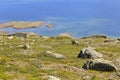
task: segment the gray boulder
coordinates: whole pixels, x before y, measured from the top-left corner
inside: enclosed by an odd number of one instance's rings
[[[56,53],[54,53],[50,51],[46,51],[46,56],[47,56],[58,59],[62,59],[66,58],[66,56]]]
[[[99,58],[103,57],[101,53],[98,52],[93,48],[89,46],[84,48],[80,51],[80,52],[78,56],[78,58],[84,58],[82,59],[89,58]]]
[[[102,59],[93,59],[95,60],[86,61],[88,62],[84,64],[82,68],[85,69],[91,70],[104,71],[117,71],[117,67],[110,61]]]

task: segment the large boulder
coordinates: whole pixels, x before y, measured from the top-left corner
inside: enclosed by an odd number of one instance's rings
[[[50,51],[46,51],[46,56],[53,58],[59,59],[63,59],[67,57],[61,54],[55,53],[54,53]]]
[[[99,58],[103,57],[101,53],[98,52],[93,48],[89,46],[84,48],[80,51],[80,52],[78,56],[78,58],[84,58],[82,59],[89,58]]]
[[[87,61],[83,66],[82,68],[85,69],[91,70],[104,71],[117,71],[117,67],[110,61],[102,59],[95,59],[93,60]]]

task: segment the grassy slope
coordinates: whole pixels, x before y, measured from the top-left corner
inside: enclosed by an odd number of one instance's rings
[[[85,75],[91,75],[93,76],[92,80],[108,80],[108,76],[113,73],[107,72],[92,71],[90,70],[86,71],[83,73],[79,71],[75,71],[64,68],[67,66],[75,67],[81,69],[82,65],[88,60],[86,59],[78,59],[77,56],[79,52],[83,47],[87,46],[88,42],[92,42],[90,44],[90,46],[94,47],[100,52],[104,54],[105,59],[111,60],[115,58],[120,56],[120,46],[119,46],[120,44],[105,44],[102,42],[106,39],[79,39],[80,45],[76,46],[71,44],[72,39],[68,38],[64,38],[60,37],[58,38],[52,37],[49,39],[44,39],[40,37],[33,36],[25,39],[21,39],[20,37],[16,37],[12,39],[9,40],[8,38],[4,36],[5,37],[0,37],[0,78],[4,80],[9,80],[7,79],[14,80],[14,79],[21,80],[47,80],[43,78],[45,77],[43,76],[52,75],[59,77],[63,80],[82,80],[82,77]],[[56,59],[45,56],[45,51],[47,51],[47,50],[62,54],[63,54],[68,57],[65,59]],[[18,48],[17,46],[23,44],[28,44],[32,47],[29,48],[31,49],[25,50],[22,48]],[[42,64],[45,66],[44,68],[41,66]],[[26,51],[26,55],[25,53]]]

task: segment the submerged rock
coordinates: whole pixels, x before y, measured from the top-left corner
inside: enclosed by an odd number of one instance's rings
[[[99,58],[103,57],[101,53],[98,52],[93,48],[89,46],[84,48],[80,51],[80,52],[78,56],[78,58],[84,58],[82,59],[89,58]]]
[[[84,64],[83,67],[85,69],[91,70],[104,71],[117,71],[117,67],[110,61],[102,59],[93,59],[95,60],[86,61],[88,62]]]

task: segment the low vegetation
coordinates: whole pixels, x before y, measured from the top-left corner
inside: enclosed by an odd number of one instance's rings
[[[110,60],[119,68],[120,68],[120,66],[118,65],[116,65],[115,59],[120,58],[120,42],[114,43],[108,43],[110,42],[105,43],[106,38],[97,38],[91,39],[93,38],[81,39],[76,39],[79,43],[79,45],[73,45],[71,44],[74,39],[66,37],[48,37],[36,36],[37,35],[28,37],[27,38],[14,36],[13,38],[8,38],[8,36],[0,36],[0,80],[50,80],[46,77],[51,76],[53,76],[60,79],[61,80],[118,80],[119,78],[117,75],[113,76],[118,72],[107,72],[91,70],[85,70],[81,68],[88,59],[81,59],[77,58],[78,53],[79,55],[80,50],[89,45],[95,48],[96,48],[96,50],[103,54],[105,59]],[[66,58],[58,59],[53,57],[47,56],[46,51],[50,51],[56,53],[66,56]],[[27,45],[27,47],[25,48],[21,46]]]

